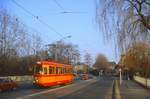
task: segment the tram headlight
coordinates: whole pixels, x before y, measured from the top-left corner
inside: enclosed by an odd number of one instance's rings
[[[35,77],[33,82],[35,83],[39,82],[38,78],[36,77]]]
[[[37,82],[40,80],[36,79],[36,83]]]

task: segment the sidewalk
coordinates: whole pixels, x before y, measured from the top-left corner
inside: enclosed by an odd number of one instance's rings
[[[125,80],[124,80],[121,85],[122,86],[118,86],[120,87],[120,91],[121,99],[150,99],[150,91],[146,89],[145,89],[135,82],[130,80],[129,81]]]

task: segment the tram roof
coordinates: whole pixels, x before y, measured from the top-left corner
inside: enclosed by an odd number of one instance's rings
[[[51,60],[44,60],[36,62],[36,64],[50,64],[57,65],[55,64],[59,65],[58,64],[62,66],[72,66],[69,64],[65,64],[61,63]]]

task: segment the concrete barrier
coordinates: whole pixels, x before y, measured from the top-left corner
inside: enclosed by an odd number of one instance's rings
[[[147,79],[143,77],[138,76],[134,76],[134,80],[139,83],[145,86],[147,85],[148,88],[150,88],[150,78],[148,79]]]
[[[17,82],[32,82],[33,80],[33,76],[29,75],[24,75],[26,76],[13,76],[1,77],[0,78],[9,78],[14,81]]]

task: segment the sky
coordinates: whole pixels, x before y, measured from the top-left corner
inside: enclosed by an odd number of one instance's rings
[[[0,7],[5,8],[13,15],[23,22],[30,30],[38,31],[38,35],[43,39],[43,43],[45,44],[49,44],[57,41],[61,39],[66,36],[70,35],[73,37],[63,40],[66,42],[70,42],[79,46],[79,49],[81,53],[82,57],[83,57],[86,52],[90,53],[92,56],[94,61],[98,53],[100,53],[105,54],[109,61],[118,61],[118,58],[117,58],[115,53],[114,44],[111,42],[104,41],[103,35],[102,31],[98,29],[98,25],[96,24],[95,13],[95,0],[0,0]],[[46,23],[49,27],[46,26],[41,23],[34,17],[15,4],[13,1],[17,2],[20,5],[30,12],[32,14],[33,14]],[[63,11],[73,12],[75,13],[67,13],[63,14],[60,12],[65,12]],[[62,36],[58,35],[61,34]],[[58,33],[55,32],[57,31]]]

